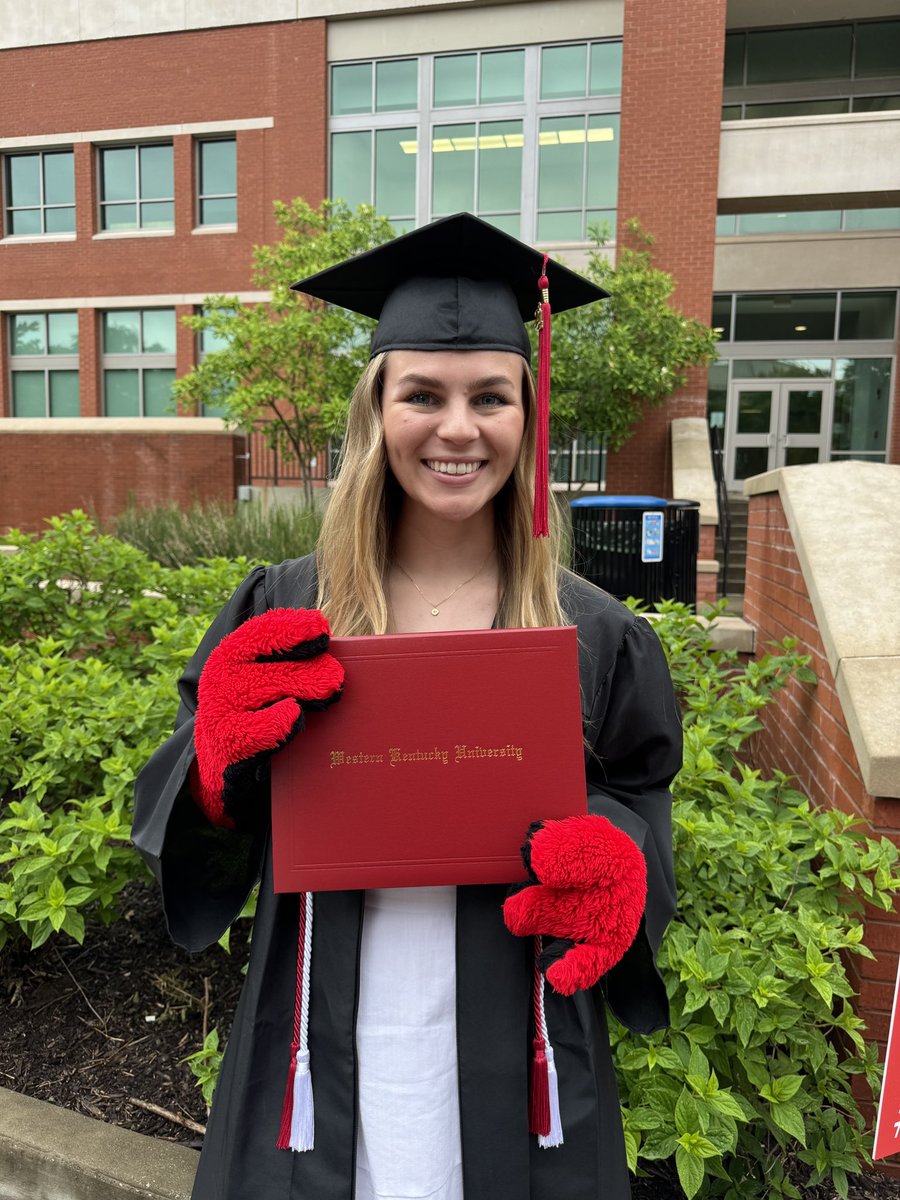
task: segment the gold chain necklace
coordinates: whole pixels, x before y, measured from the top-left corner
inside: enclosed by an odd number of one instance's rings
[[[419,594],[431,610],[431,615],[437,617],[440,613],[440,606],[444,604],[456,594],[462,588],[473,581],[482,572],[493,552],[492,548],[475,573],[461,583],[450,593],[438,602],[432,602],[427,599],[419,586],[409,573],[405,570],[399,560],[395,560],[397,566],[404,575],[413,585]]]

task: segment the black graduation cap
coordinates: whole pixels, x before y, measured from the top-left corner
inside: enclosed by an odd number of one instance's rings
[[[604,298],[609,294],[595,284],[472,214],[461,213],[439,220],[296,283],[293,289],[379,320],[372,342],[371,356],[390,349],[446,350],[451,349],[483,349],[512,351],[530,359],[529,341],[523,323],[534,318],[540,296],[539,279],[547,275],[553,311],[560,312]]]
[[[370,355],[396,349],[441,350],[497,350],[517,353],[530,360],[530,342],[523,323],[534,318],[539,322],[539,347],[534,536],[546,536],[548,531],[550,310],[561,312],[608,297],[607,291],[470,213],[459,213],[425,226],[293,284],[291,288],[378,320]]]

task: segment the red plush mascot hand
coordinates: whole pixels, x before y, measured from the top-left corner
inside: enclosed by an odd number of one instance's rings
[[[277,608],[252,618],[224,638],[210,655],[200,675],[194,733],[196,761],[191,770],[191,792],[212,823],[231,828],[241,823],[242,809],[250,799],[248,786],[267,768],[269,755],[287,743],[303,725],[303,710],[320,709],[340,699],[344,669],[327,650],[330,631],[327,620],[319,610]]]
[[[532,882],[508,897],[503,905],[506,927],[516,936],[540,936],[557,940],[545,945],[540,967],[556,992],[566,995],[593,985],[623,957],[638,932],[646,901],[646,864],[641,852],[633,840],[600,815],[586,815],[532,824],[521,852]]]

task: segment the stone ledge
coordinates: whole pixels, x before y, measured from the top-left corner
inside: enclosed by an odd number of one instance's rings
[[[196,1151],[129,1131],[5,1089],[0,1089],[0,1190],[4,1200],[131,1200],[139,1197],[148,1200],[189,1200],[198,1158]]]
[[[900,465],[848,461],[781,468],[746,480],[744,493],[751,498],[772,493],[779,495],[827,659],[832,673],[866,790],[873,796],[900,798],[900,723],[897,697],[900,684],[900,607],[896,602],[900,581],[900,544],[896,536],[896,515],[900,507]]]
[[[212,434],[231,433],[236,435],[238,431],[228,428],[222,419],[211,417],[172,417],[65,417],[25,418],[8,417],[0,419],[0,435],[23,434],[31,435],[76,434],[94,434],[107,435],[117,433],[169,435],[173,433],[184,434]]]

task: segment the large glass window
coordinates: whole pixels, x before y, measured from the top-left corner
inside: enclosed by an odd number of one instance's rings
[[[100,149],[100,223],[103,230],[130,231],[141,229],[169,229],[174,227],[174,195],[173,148],[170,142],[138,145],[106,147]]]
[[[380,213],[390,218],[397,231],[414,228],[416,208],[416,168],[418,148],[417,131],[413,128],[337,132],[332,134],[331,193],[335,198],[341,198],[354,208],[361,203],[373,204]]]
[[[806,115],[888,110],[900,106],[900,20],[892,19],[734,32],[727,35],[724,67],[725,105],[722,119],[762,119]]]
[[[508,233],[520,236],[521,181],[523,136],[521,120],[434,126],[432,142],[432,212],[435,218],[463,210],[472,211]]]
[[[789,234],[900,228],[900,208],[865,208],[861,209],[833,209],[802,211],[737,214],[719,214],[716,223],[716,237],[768,234]]]
[[[237,221],[237,170],[236,139],[231,138],[198,142],[198,219],[200,225],[234,225]]]
[[[870,358],[866,359],[840,359],[836,361],[834,418],[832,428],[831,459],[862,458],[877,461],[885,460],[888,421],[890,406],[891,358]]]
[[[352,114],[414,110],[418,105],[418,62],[415,58],[335,65],[331,69],[331,116],[338,116]]]
[[[622,51],[621,41],[545,46],[542,51],[540,97],[545,100],[576,97],[618,95],[621,91]]]
[[[565,45],[515,47],[333,65],[331,69],[330,168],[329,194],[350,204],[371,203],[401,231],[466,208],[527,242],[584,242],[591,224],[614,226],[616,218],[619,132],[618,95],[621,89],[621,41],[578,42]],[[401,115],[405,107],[418,107],[416,92],[429,82],[431,103],[412,124]]]
[[[588,225],[605,221],[614,227],[617,195],[619,114],[598,114],[588,116],[543,118],[540,123],[539,142],[538,204],[536,240],[540,242],[579,241],[586,239]]]
[[[810,341],[833,340],[835,336],[836,292],[820,292],[807,294],[763,294],[737,295],[735,302],[735,326],[734,337],[736,341]]]
[[[76,417],[80,415],[78,360],[78,318],[76,312],[16,313],[9,318],[12,412],[13,417]]]
[[[754,30],[747,33],[747,84],[850,78],[854,27],[849,23],[836,25],[813,27],[794,27],[771,30]]]
[[[72,150],[13,154],[5,157],[6,235],[35,236],[75,232],[75,218],[74,156]]]
[[[843,292],[841,298],[839,329],[839,340],[880,339],[894,339],[897,293],[893,291],[876,292]]]
[[[436,57],[434,61],[433,90],[433,107],[454,107],[522,101],[524,97],[524,49],[461,54]]]
[[[104,415],[112,417],[165,416],[170,414],[171,388],[175,378],[176,330],[174,309],[112,310],[103,314],[103,349]]]

